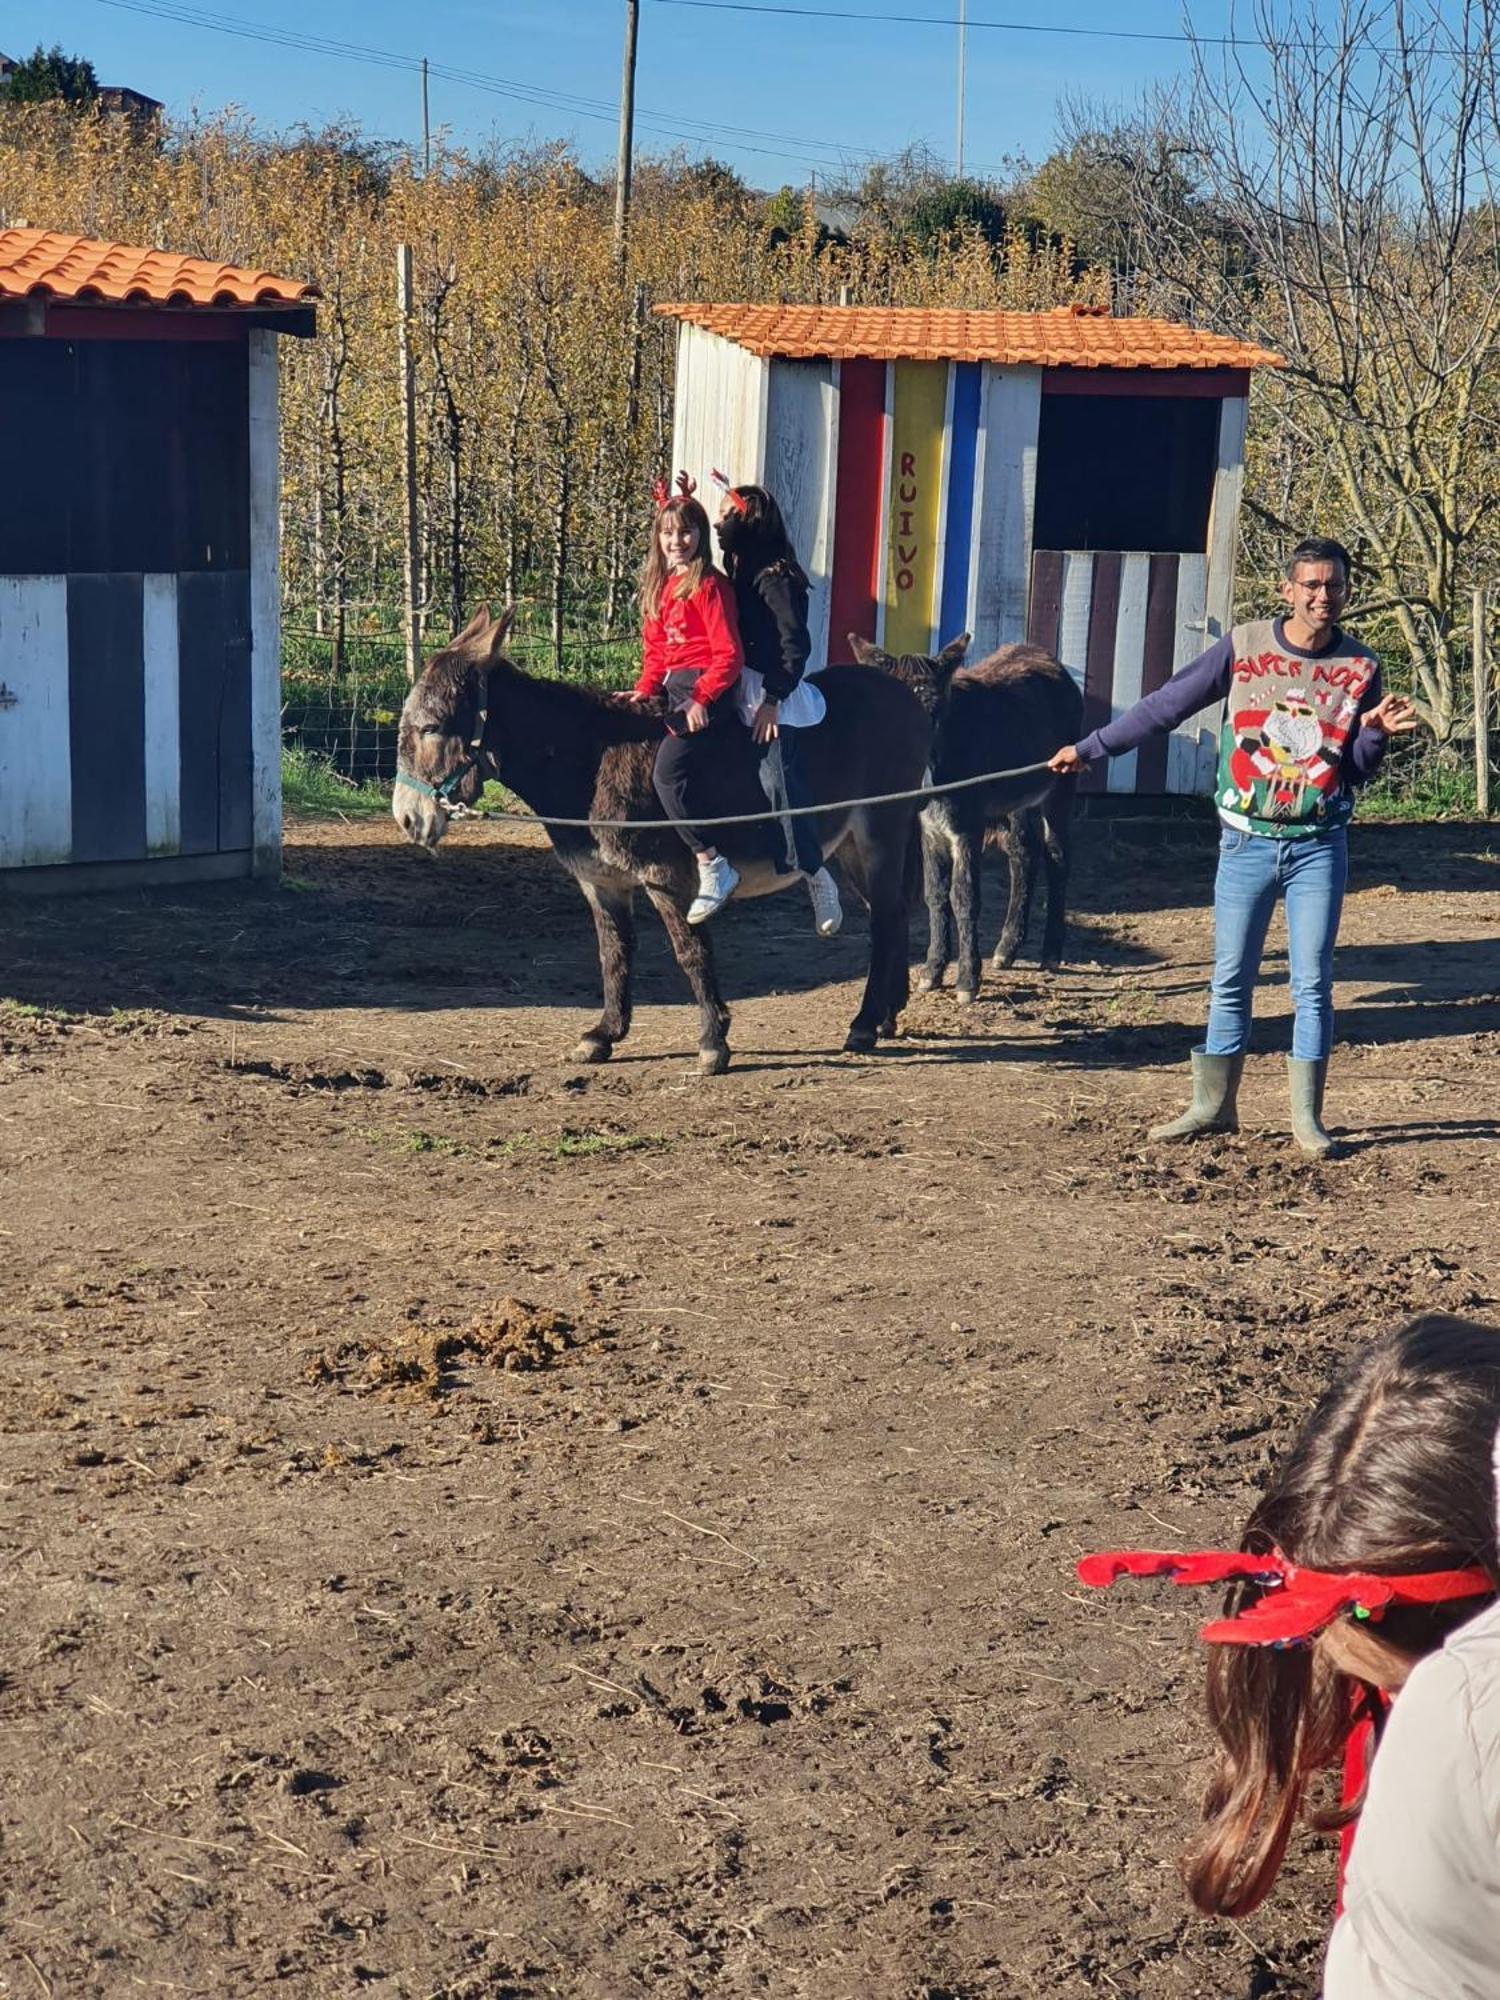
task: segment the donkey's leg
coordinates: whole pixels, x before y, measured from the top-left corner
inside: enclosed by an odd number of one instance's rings
[[[840,857],[870,911],[871,956],[864,995],[844,1041],[846,1050],[863,1053],[873,1051],[878,1035],[896,1033],[896,1018],[908,995],[910,930],[905,860],[911,831],[910,808],[898,806],[858,810]]]
[[[686,975],[700,1008],[699,1067],[706,1074],[719,1074],[729,1067],[729,1053],[727,1037],[731,1014],[720,993],[710,940],[705,927],[689,926],[682,908],[668,890],[647,886],[648,895],[667,932],[677,962]]]
[[[952,867],[950,846],[945,828],[924,812],[919,821],[922,854],[923,890],[927,912],[929,933],[926,960],[916,982],[919,992],[940,990],[952,953],[952,928],[950,901]]]
[[[579,884],[593,914],[598,942],[604,1006],[599,1022],[584,1035],[573,1051],[574,1060],[591,1064],[607,1061],[614,1045],[628,1034],[632,1012],[631,978],[635,947],[634,889],[581,880]]]
[[[955,981],[957,998],[962,1003],[972,1003],[977,997],[980,983],[978,933],[980,909],[980,868],[983,840],[983,821],[977,824],[965,822],[956,827],[952,843],[952,901],[957,963]]]
[[[1009,861],[1009,891],[1007,913],[991,964],[992,970],[998,973],[1014,963],[1027,931],[1035,882],[1039,840],[1038,815],[1033,807],[1015,809],[1009,817],[1008,853]]]
[[[1066,778],[1053,788],[1043,806],[1047,908],[1040,962],[1044,967],[1054,968],[1062,962],[1065,937],[1067,890],[1071,859],[1072,817],[1076,779]]]

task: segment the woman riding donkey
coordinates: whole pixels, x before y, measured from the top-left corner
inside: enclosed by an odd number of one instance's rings
[[[713,474],[723,493],[717,528],[727,575],[733,587],[745,665],[738,702],[758,750],[760,782],[768,800],[781,816],[769,826],[771,858],[778,875],[802,874],[808,883],[816,930],[821,937],[833,937],[843,924],[840,900],[810,817],[788,811],[812,804],[798,747],[799,732],[822,722],[827,710],[822,694],[805,672],[812,647],[808,622],[808,580],[798,560],[774,496],[758,485],[732,486],[717,472]]]
[[[723,906],[738,885],[740,876],[707,834],[688,817],[688,785],[707,732],[722,728],[734,713],[733,695],[742,675],[743,659],[734,594],[723,574],[713,566],[708,516],[694,494],[696,482],[679,472],[675,495],[661,479],[653,489],[658,509],[642,576],[640,602],[643,618],[641,675],[626,699],[638,703],[664,694],[668,705],[667,734],[655,757],[654,786],[663,808],[693,852],[698,865],[698,892],[687,912],[688,924],[701,924]]]

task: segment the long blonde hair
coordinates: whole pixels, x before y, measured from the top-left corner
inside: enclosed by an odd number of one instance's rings
[[[684,524],[697,529],[698,543],[694,557],[677,576],[673,595],[684,600],[693,597],[713,570],[711,528],[705,508],[692,496],[678,495],[668,500],[656,516],[642,573],[639,600],[643,616],[650,621],[660,615],[665,587],[670,573],[661,546],[661,529],[669,515],[676,514]]]

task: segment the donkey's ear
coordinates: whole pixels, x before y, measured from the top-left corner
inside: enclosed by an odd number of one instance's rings
[[[945,678],[952,674],[963,662],[971,642],[971,634],[965,631],[944,646],[934,660],[933,665],[939,676]]]
[[[456,634],[450,643],[451,649],[459,649],[476,640],[490,622],[490,612],[488,604],[484,602],[476,611],[462,631]]]
[[[866,666],[882,666],[888,663],[889,657],[882,649],[854,633],[848,633],[848,642],[855,661]]]
[[[513,627],[516,606],[512,603],[505,606],[500,615],[488,624],[488,629],[483,638],[483,651],[491,663],[500,657]]]

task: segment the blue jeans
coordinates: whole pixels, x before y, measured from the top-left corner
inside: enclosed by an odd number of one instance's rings
[[[1343,827],[1297,839],[1278,839],[1226,829],[1222,833],[1214,900],[1215,926],[1214,964],[1205,1053],[1222,1056],[1242,1054],[1248,1047],[1254,989],[1269,923],[1279,893],[1285,897],[1291,985],[1295,1014],[1291,1055],[1301,1060],[1322,1061],[1330,1054],[1333,1030],[1333,955],[1347,876],[1347,831]]]

